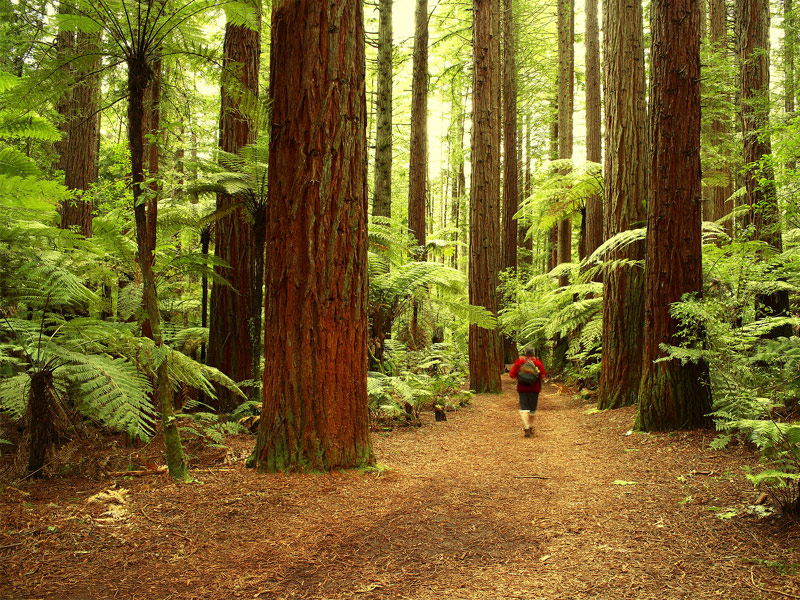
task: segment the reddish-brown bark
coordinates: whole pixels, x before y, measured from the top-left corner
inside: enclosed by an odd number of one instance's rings
[[[230,268],[217,268],[217,272],[230,283],[231,287],[216,283],[212,286],[208,362],[236,381],[251,379],[253,375],[253,354],[250,332],[252,284],[256,276],[257,252],[263,252],[263,246],[255,249],[252,225],[241,200],[228,194],[217,194],[217,209],[226,209],[233,205],[238,207],[215,224],[215,255],[227,263]],[[255,141],[257,132],[252,117],[254,105],[253,99],[258,97],[258,78],[260,59],[260,30],[229,23],[226,26],[223,51],[225,58],[221,99],[220,124],[220,150],[236,154],[242,147]],[[240,400],[230,391],[218,386],[216,406],[221,412],[233,409]],[[259,309],[261,292],[259,288]]]
[[[647,168],[648,152],[645,73],[641,5],[639,1],[603,0],[604,36],[605,125],[606,145],[604,172],[605,182],[604,239],[608,239],[621,232],[644,225],[647,190]],[[639,266],[626,265],[605,269],[604,276],[603,335],[602,362],[598,404],[603,409],[631,405],[636,401],[641,374],[641,341],[643,321],[643,272]],[[645,244],[635,243],[605,256],[606,260],[643,260]]]
[[[496,142],[498,123],[494,103],[499,83],[499,66],[496,61],[492,34],[496,17],[496,0],[473,0],[474,13],[473,32],[473,130],[471,138],[472,150],[472,174],[470,212],[469,300],[471,305],[482,306],[495,315],[498,309],[497,291],[500,255],[499,172],[499,146]],[[479,392],[499,392],[502,355],[499,335],[496,330],[487,330],[472,324],[469,337],[470,387]]]
[[[666,355],[661,344],[675,345],[680,342],[680,325],[670,314],[671,305],[688,293],[702,293],[701,173],[700,162],[700,14],[698,0],[655,0],[651,6],[652,19],[650,128],[652,155],[649,176],[646,279],[645,286],[645,323],[642,376],[636,427],[649,431],[700,427],[710,424],[711,397],[708,365],[705,361],[682,363],[678,360],[654,362]]]
[[[65,229],[75,229],[85,237],[92,237],[92,213],[93,207],[91,199],[84,198],[84,194],[97,179],[98,171],[97,160],[98,156],[99,122],[98,114],[100,89],[99,70],[100,65],[99,42],[99,34],[90,34],[79,32],[76,37],[75,46],[76,53],[95,57],[89,61],[81,62],[82,68],[75,75],[76,82],[68,94],[62,106],[64,113],[64,138],[59,145],[61,153],[60,168],[64,170],[65,186],[75,194],[63,202],[60,208],[61,218],[60,226]],[[71,47],[70,35],[63,32],[59,34],[59,44],[66,44],[65,50]]]
[[[265,320],[265,364],[263,382],[263,408],[254,457],[258,470],[323,470],[367,464],[372,461],[367,404],[367,223],[365,59],[361,0],[333,0],[324,3],[307,0],[281,1],[274,3],[270,70],[273,119],[270,152]]]

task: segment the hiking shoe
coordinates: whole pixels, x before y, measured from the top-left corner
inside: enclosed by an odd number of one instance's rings
[[[524,428],[524,437],[532,437],[533,434],[532,429],[528,428]]]

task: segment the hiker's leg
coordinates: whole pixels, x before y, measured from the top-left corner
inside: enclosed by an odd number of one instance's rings
[[[530,409],[529,414],[528,427],[532,430],[534,429],[535,425],[538,408],[539,392],[532,392],[529,401],[529,405]]]

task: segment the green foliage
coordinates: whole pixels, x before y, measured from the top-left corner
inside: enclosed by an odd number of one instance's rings
[[[466,357],[456,351],[452,344],[440,343],[420,351],[407,351],[403,345],[391,340],[387,342],[388,354],[387,362],[394,367],[396,375],[371,372],[368,379],[368,393],[370,400],[370,410],[374,413],[393,418],[402,418],[415,421],[419,417],[420,408],[436,405],[442,408],[453,408],[464,405],[469,400],[469,394],[460,390],[460,385],[466,376]]]

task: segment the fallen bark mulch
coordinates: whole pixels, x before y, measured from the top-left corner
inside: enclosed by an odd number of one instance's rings
[[[0,497],[0,599],[123,599],[227,600],[231,598],[357,600],[511,599],[540,600],[714,599],[737,600],[800,598],[800,530],[790,521],[763,513],[755,504],[758,493],[746,479],[742,466],[757,468],[757,458],[745,447],[709,450],[714,431],[650,435],[631,432],[633,408],[599,413],[564,387],[545,385],[535,438],[523,438],[512,381],[505,377],[503,395],[476,395],[471,407],[449,414],[447,422],[434,423],[432,414],[423,416],[423,426],[372,434],[378,469],[317,475],[262,475],[243,467],[254,439],[240,435],[193,472],[197,483],[176,485],[152,462],[157,453],[130,466],[139,473],[89,478],[69,476],[42,481],[23,481],[5,486]]]

